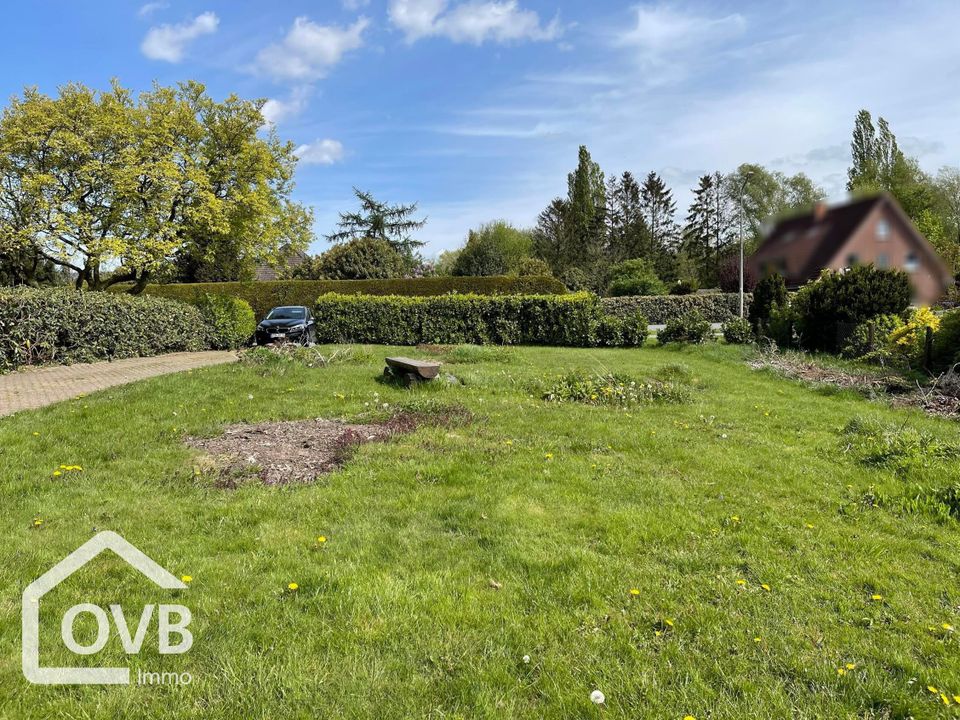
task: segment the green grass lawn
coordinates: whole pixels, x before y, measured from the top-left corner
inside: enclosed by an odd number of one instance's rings
[[[909,494],[913,483],[944,484],[959,477],[950,462],[935,463],[904,477],[885,467],[864,466],[845,447],[841,430],[854,416],[899,424],[957,443],[959,425],[852,396],[820,392],[746,367],[738,347],[624,350],[518,349],[458,352],[449,368],[464,383],[408,390],[377,382],[387,348],[372,348],[365,360],[320,368],[223,366],[147,381],[0,420],[0,504],[4,526],[0,563],[0,713],[3,718],[602,718],[928,718],[960,714],[939,697],[960,695],[960,640],[945,625],[960,628],[960,526],[953,520],[868,505],[864,496]],[[192,673],[190,686],[44,687],[28,685],[20,671],[20,594],[25,586],[101,529],[115,530],[177,576],[191,575],[190,589],[172,594],[193,611],[194,647],[185,655],[159,656],[154,624],[140,654],[127,659],[115,637],[99,656],[73,657],[59,643],[59,612],[77,602],[122,603],[134,623],[144,603],[172,600],[113,557],[103,556],[52,592],[41,606],[43,664],[108,665]],[[363,445],[344,468],[309,485],[267,487],[252,481],[226,491],[203,472],[182,438],[238,422],[319,417],[364,420],[422,400],[465,405],[475,416],[471,424],[424,428],[384,443]],[[545,402],[538,387],[573,368],[646,378],[681,377],[691,386],[689,402],[620,408]],[[590,703],[594,688],[606,694],[605,706]],[[53,476],[62,463],[84,468]]]

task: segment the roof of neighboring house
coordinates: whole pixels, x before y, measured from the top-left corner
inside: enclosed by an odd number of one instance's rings
[[[751,263],[757,268],[766,261],[778,260],[789,255],[800,269],[791,271],[786,279],[789,284],[801,284],[818,276],[842,248],[865,219],[878,207],[885,204],[891,207],[900,218],[908,233],[938,269],[948,276],[948,270],[934,250],[914,226],[895,200],[891,196],[884,194],[855,200],[844,204],[830,207],[820,207],[808,213],[784,219],[777,224],[751,258]]]
[[[264,263],[256,266],[254,270],[254,281],[271,281],[279,279],[279,275],[277,267]],[[293,268],[298,266],[304,262],[308,257],[307,253],[297,250],[288,252],[281,261],[281,267]]]

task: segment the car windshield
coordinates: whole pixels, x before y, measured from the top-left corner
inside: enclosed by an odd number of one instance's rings
[[[271,310],[266,319],[278,320],[297,319],[304,319],[306,315],[305,307],[279,307]]]

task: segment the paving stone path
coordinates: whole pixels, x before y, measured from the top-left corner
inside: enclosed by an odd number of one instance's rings
[[[27,409],[37,408],[107,388],[170,373],[237,361],[236,352],[220,351],[174,353],[151,357],[125,359],[106,362],[37,368],[28,368],[5,375],[0,375],[0,416],[9,415]]]

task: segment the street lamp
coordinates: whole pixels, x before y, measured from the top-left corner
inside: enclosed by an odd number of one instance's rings
[[[739,198],[739,250],[740,254],[739,271],[739,315],[742,320],[744,317],[744,307],[745,303],[744,292],[744,233],[743,229],[744,211],[744,197],[746,185],[753,171],[744,171],[740,187]]]

